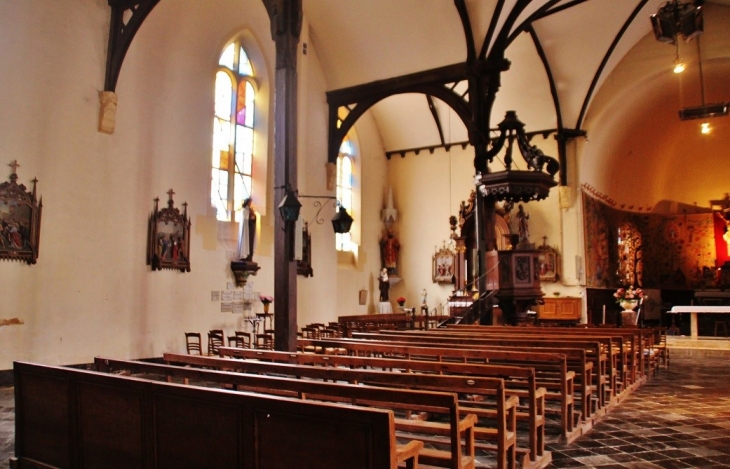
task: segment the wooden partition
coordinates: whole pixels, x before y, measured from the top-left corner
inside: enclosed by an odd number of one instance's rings
[[[294,468],[397,468],[393,412],[389,411],[300,401],[291,399],[178,385],[66,368],[15,362],[14,367],[16,406],[16,455],[11,461],[11,467],[55,467],[142,468]]]

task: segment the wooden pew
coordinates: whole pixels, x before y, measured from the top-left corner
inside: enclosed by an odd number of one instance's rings
[[[630,332],[616,332],[612,331],[604,332],[578,327],[564,327],[558,326],[542,327],[538,326],[534,327],[494,326],[466,325],[459,324],[457,325],[449,325],[444,329],[448,332],[472,332],[482,334],[508,334],[512,336],[521,337],[525,336],[536,337],[541,340],[552,340],[553,336],[560,339],[577,338],[597,338],[604,345],[610,361],[606,368],[607,375],[606,380],[609,384],[610,394],[606,396],[606,400],[610,402],[624,391],[628,385],[629,381],[634,381],[634,374],[630,373],[629,362],[630,350],[631,339],[635,336]]]
[[[300,463],[318,455],[326,467],[372,469],[385,467],[396,469],[400,461],[412,468],[417,467],[421,442],[413,441],[403,446],[396,446],[395,419],[392,411],[302,401],[293,399],[178,385],[75,369],[14,362],[14,375],[16,406],[16,454],[11,460],[11,468],[96,467],[110,469],[138,467],[191,469],[204,467],[256,469],[265,461],[266,467],[302,467]]]
[[[542,350],[566,355],[569,368],[576,372],[576,380],[581,396],[581,401],[582,420],[586,421],[593,416],[593,394],[597,395],[596,403],[599,409],[605,406],[605,401],[600,397],[605,394],[598,391],[606,387],[605,372],[607,361],[607,355],[602,351],[601,344],[597,341],[559,341],[555,340],[541,343],[533,338],[526,339],[453,337],[429,336],[415,330],[413,334],[391,334],[395,331],[381,331],[377,333],[353,333],[353,339],[361,339],[373,341],[385,341],[393,343],[408,343],[440,347],[449,346],[463,348],[501,348],[507,350],[532,351],[538,351]],[[547,382],[540,385],[548,386]],[[594,374],[599,375],[594,380]]]
[[[553,374],[555,379],[546,384],[548,389],[545,400],[558,401],[560,406],[556,413],[560,414],[560,430],[563,437],[567,442],[571,442],[581,434],[582,430],[576,427],[575,416],[580,415],[575,411],[574,384],[575,372],[568,369],[567,359],[564,354],[550,353],[539,351],[522,352],[511,349],[487,348],[467,348],[452,346],[439,347],[432,344],[422,346],[412,343],[386,343],[374,341],[351,339],[321,340],[298,339],[298,347],[303,350],[305,347],[320,348],[325,354],[328,349],[342,349],[355,356],[375,356],[416,360],[426,360],[450,362],[503,364],[530,367],[540,372]],[[546,407],[546,413],[551,412],[550,408]],[[544,385],[539,380],[537,385]]]
[[[337,355],[320,355],[308,353],[295,353],[274,351],[248,350],[237,348],[224,347],[219,350],[220,355],[251,360],[261,360],[269,362],[335,367],[347,367],[353,369],[376,369],[394,371],[401,373],[422,373],[488,377],[498,377],[504,380],[506,387],[505,392],[506,396],[515,395],[526,400],[527,412],[517,412],[517,419],[528,421],[529,459],[534,462],[541,461],[540,467],[551,460],[551,456],[545,454],[544,448],[545,404],[544,400],[546,392],[545,388],[537,388],[534,368],[513,366],[453,363],[446,362],[405,360]],[[500,419],[499,410],[495,406],[483,407],[478,402],[461,400],[462,411],[466,413],[473,412],[479,417],[487,417],[491,419]]]
[[[623,366],[622,352],[623,346],[623,337],[604,334],[571,334],[567,328],[562,328],[558,331],[553,328],[536,328],[505,326],[466,326],[458,329],[444,328],[427,331],[395,331],[389,334],[399,337],[404,334],[411,336],[430,337],[444,337],[486,339],[496,338],[500,340],[519,341],[527,340],[530,344],[536,347],[561,347],[573,345],[588,347],[588,360],[591,354],[605,355],[606,360],[598,359],[594,361],[593,385],[598,399],[597,408],[602,409],[615,400],[619,393],[619,366]],[[541,334],[532,334],[527,330],[538,330],[553,331]],[[592,342],[598,342],[600,346],[594,350]],[[520,342],[519,346],[523,346],[525,342]]]
[[[419,435],[407,435],[408,438],[441,443],[450,449],[444,450],[426,448],[420,449],[419,458],[420,463],[444,467],[469,469],[475,467],[474,444],[476,416],[470,414],[461,419],[457,395],[452,392],[444,392],[398,389],[257,375],[224,371],[119,360],[97,357],[94,362],[100,371],[111,372],[118,370],[159,375],[168,379],[175,377],[180,379],[231,385],[240,390],[268,394],[346,403],[354,405],[364,405],[401,411],[426,412],[445,415],[448,423],[420,421],[396,418],[395,423],[397,430],[419,433]],[[173,354],[165,354],[165,359],[177,363],[229,370],[233,370],[248,362],[220,358]],[[461,442],[463,437],[465,442],[463,452]]]
[[[498,467],[515,467],[516,433],[515,417],[518,403],[517,398],[508,399],[505,394],[504,381],[501,379],[466,376],[410,375],[369,370],[360,370],[304,366],[295,364],[269,363],[223,359],[218,361],[191,359],[189,355],[165,353],[163,358],[170,363],[204,366],[244,373],[252,373],[354,383],[402,388],[487,395],[492,396],[496,402],[496,411],[493,416],[496,428],[474,427],[475,438],[494,442],[497,446],[481,445],[482,448],[489,449],[497,453]],[[396,419],[396,427],[413,431],[420,426],[430,424]],[[470,412],[458,410],[464,419]]]

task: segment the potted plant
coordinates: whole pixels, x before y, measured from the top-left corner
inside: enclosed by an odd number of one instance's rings
[[[406,301],[406,298],[401,296],[396,299],[396,300],[399,306],[402,307],[403,307]]]
[[[638,312],[634,312],[640,301],[645,298],[643,291],[639,288],[634,289],[632,285],[628,288],[620,288],[612,295],[616,298],[616,302],[623,308],[622,314],[621,312],[622,325],[631,326],[638,324]]]

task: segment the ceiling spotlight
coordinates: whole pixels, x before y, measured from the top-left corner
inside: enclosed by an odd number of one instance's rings
[[[650,18],[656,39],[660,41],[675,44],[679,33],[684,37],[686,43],[703,33],[703,11],[699,1],[697,4],[681,3],[677,0],[672,0],[665,3],[656,13],[651,15]]]
[[[674,65],[673,71],[675,74],[679,74],[685,71],[685,64],[679,61],[676,61]]]
[[[701,133],[704,134],[708,134],[711,132],[711,128],[709,123],[707,122],[705,122],[701,124]]]

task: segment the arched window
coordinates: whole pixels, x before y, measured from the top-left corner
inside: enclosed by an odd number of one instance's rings
[[[243,201],[252,196],[252,178],[254,139],[255,105],[254,70],[246,52],[238,40],[226,46],[219,60],[219,67],[215,79],[215,107],[212,160],[211,203],[216,209],[218,221],[239,221]]]
[[[341,145],[337,163],[337,175],[336,196],[341,205],[352,215],[353,209],[353,159],[354,153],[352,144],[349,138],[346,138]],[[351,240],[351,233],[336,233],[336,249],[339,251],[352,251]]]

